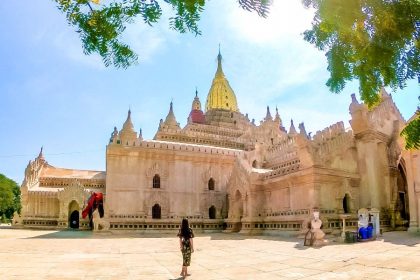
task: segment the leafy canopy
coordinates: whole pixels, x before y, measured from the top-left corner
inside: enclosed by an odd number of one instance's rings
[[[406,144],[405,148],[408,149],[420,149],[420,109],[418,109],[414,118],[402,131],[401,134],[405,139],[406,140]]]
[[[314,7],[316,11],[311,30],[304,31],[304,38],[326,53],[330,75],[327,85],[332,92],[338,93],[342,91],[348,81],[358,79],[360,84],[359,88],[362,100],[371,106],[380,100],[379,91],[382,86],[389,86],[394,89],[399,88],[404,88],[408,79],[420,78],[420,0],[303,0],[305,7]]]
[[[88,55],[94,53],[98,53],[102,58],[105,65],[108,66],[113,65],[118,68],[126,68],[138,62],[138,56],[129,46],[122,41],[122,34],[128,24],[133,23],[137,17],[141,18],[147,25],[152,25],[158,21],[162,15],[161,2],[169,4],[172,8],[174,14],[170,19],[170,27],[180,33],[191,32],[197,35],[201,34],[197,24],[200,19],[200,15],[204,10],[206,0],[124,0],[102,1],[96,0],[92,1],[88,0],[53,0],[57,3],[59,10],[65,13],[69,25],[74,26],[79,34],[82,42],[84,53]],[[237,0],[240,6],[249,11],[254,11],[264,17],[268,14],[269,0]]]
[[[302,0],[306,7],[312,7],[316,10],[311,29],[304,32],[304,38],[326,54],[330,76],[326,84],[332,92],[339,93],[344,89],[347,81],[358,79],[361,98],[371,108],[380,101],[379,91],[382,86],[389,86],[394,89],[406,87],[406,80],[418,78],[420,84],[420,0]],[[420,116],[417,112],[416,118],[408,124],[401,134],[406,140],[406,148],[420,148]]]
[[[20,188],[16,182],[8,178],[2,174],[0,174],[0,217],[4,216],[8,219],[12,218],[15,211],[20,212],[21,207],[20,198]]]

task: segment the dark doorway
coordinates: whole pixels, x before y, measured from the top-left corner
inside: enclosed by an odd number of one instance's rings
[[[401,164],[399,164],[398,169],[397,183],[397,187],[398,193],[397,192],[396,210],[396,214],[397,218],[396,223],[397,227],[408,227],[410,218],[409,215],[409,209],[407,193],[408,193],[407,181],[404,168]]]
[[[215,206],[211,206],[209,209],[209,219],[215,219],[216,217],[216,210]]]
[[[405,192],[401,192],[401,190],[398,194],[398,198],[397,211],[399,211],[400,215],[403,220],[407,220],[408,217],[406,209],[406,196]]]
[[[349,194],[346,193],[343,199],[343,209],[345,214],[349,214],[350,212],[350,198]]]
[[[152,218],[155,219],[161,219],[161,208],[159,204],[155,204],[152,208]]]
[[[72,212],[70,216],[69,221],[70,228],[77,229],[79,228],[79,211],[76,210]]]

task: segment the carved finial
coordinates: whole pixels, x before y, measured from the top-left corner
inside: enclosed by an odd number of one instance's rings
[[[142,131],[142,130],[140,127],[138,139],[141,140],[143,140]]]
[[[43,152],[43,147],[42,145],[38,156],[39,159],[44,159]]]
[[[167,116],[164,123],[165,125],[175,127],[179,127],[178,122],[177,124],[176,118],[173,111],[173,101],[171,100],[170,104],[170,108]]]
[[[291,125],[289,130],[289,134],[297,134],[297,132],[294,125],[293,120],[292,118],[291,121]]]
[[[219,46],[219,52],[217,56],[218,65],[216,73],[218,76],[223,75],[222,64],[222,56],[220,50],[220,43]]]
[[[353,113],[363,108],[363,105],[359,103],[356,97],[355,93],[354,93],[350,95],[352,96],[351,97],[352,101],[350,105],[349,104],[349,109],[350,113]]]
[[[355,93],[353,93],[352,95],[351,93],[352,103],[360,104],[359,103],[356,97]]]
[[[308,138],[308,136],[303,122],[301,123],[300,123],[298,127],[299,127],[300,133],[302,135],[306,138]]]
[[[267,106],[267,110],[266,114],[265,121],[272,120],[272,117],[270,111],[269,106]]]

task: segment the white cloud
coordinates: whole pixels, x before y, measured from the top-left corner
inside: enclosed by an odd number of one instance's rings
[[[270,12],[267,18],[263,18],[257,15],[255,12],[251,13],[233,6],[231,8],[228,19],[228,23],[232,29],[236,31],[236,34],[253,43],[270,44],[277,45],[281,40],[295,38],[297,33],[298,35],[310,27],[310,24],[313,17],[314,11],[309,9],[305,9],[300,1],[273,1],[273,2],[270,8]]]

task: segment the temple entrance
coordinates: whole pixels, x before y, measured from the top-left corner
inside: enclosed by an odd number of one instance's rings
[[[79,206],[77,202],[73,200],[69,205],[69,222],[68,220],[69,226],[70,228],[77,229],[79,228]]]
[[[155,219],[161,219],[161,206],[159,204],[155,204],[152,208],[152,218]]]
[[[242,195],[240,191],[238,189],[235,193],[233,207],[232,219],[234,219],[232,232],[239,232],[242,228],[242,224],[241,220],[243,216],[243,204]]]
[[[209,209],[209,219],[216,219],[216,210],[215,206],[212,205]]]
[[[346,193],[343,199],[343,210],[345,214],[349,214],[350,212],[350,195],[347,193]]]
[[[398,167],[397,188],[397,193],[395,209],[395,223],[396,227],[404,228],[402,229],[407,229],[409,225],[409,219],[410,221],[409,212],[408,195],[407,182],[404,170],[400,163]]]

